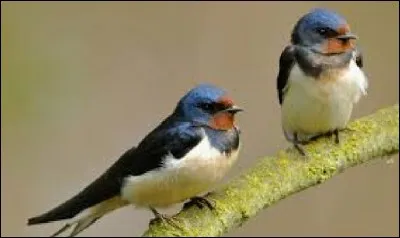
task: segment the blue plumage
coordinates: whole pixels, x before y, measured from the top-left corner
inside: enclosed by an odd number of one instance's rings
[[[174,112],[174,116],[180,120],[189,121],[196,121],[202,123],[208,123],[211,115],[206,111],[202,110],[199,106],[200,103],[207,104],[211,104],[215,102],[220,98],[226,93],[223,89],[216,87],[210,84],[201,84],[196,87],[192,89],[183,97],[181,99],[178,103],[176,108]]]
[[[311,11],[299,20],[299,26],[305,28],[313,29],[321,27],[329,27],[333,29],[339,28],[337,27],[344,24],[347,24],[346,20],[340,15],[332,10],[320,8],[317,8]]]
[[[102,175],[75,196],[48,212],[28,220],[29,225],[37,224],[72,218],[79,214],[84,210],[96,206],[97,209],[77,221],[76,225],[71,235],[75,235],[85,229],[106,213],[133,201],[138,198],[145,198],[149,192],[155,194],[150,198],[154,201],[139,200],[144,203],[153,211],[156,216],[160,216],[152,206],[162,204],[168,204],[191,198],[196,195],[192,190],[202,192],[204,186],[197,175],[192,178],[186,176],[192,171],[199,171],[200,175],[204,172],[214,173],[218,166],[229,168],[230,164],[225,161],[215,161],[225,158],[229,158],[230,153],[239,148],[239,135],[238,130],[233,124],[229,127],[220,127],[232,124],[234,114],[240,110],[231,103],[230,99],[222,98],[227,94],[224,90],[209,84],[201,84],[186,93],[178,103],[174,112],[144,138],[137,146],[128,150]],[[186,190],[181,187],[182,183],[198,189]],[[162,177],[161,182],[168,190],[162,190],[158,183],[160,177]],[[161,194],[156,194],[159,188]],[[170,200],[163,201],[163,197]],[[219,119],[215,119],[218,114]],[[145,187],[149,187],[148,192]]]
[[[340,27],[347,26],[347,22],[342,16],[335,12],[327,9],[318,8],[311,11],[300,18],[293,29],[291,38],[292,44],[297,44],[310,47],[318,50],[315,46],[319,47],[326,39],[326,35],[320,33],[324,31],[327,33],[335,33]]]

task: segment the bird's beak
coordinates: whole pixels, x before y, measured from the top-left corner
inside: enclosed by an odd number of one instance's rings
[[[335,38],[342,40],[354,39],[358,39],[359,38],[355,35],[351,33],[345,33],[347,34],[340,35]]]
[[[234,105],[230,107],[224,110],[224,111],[232,113],[236,113],[242,111],[243,111],[243,109],[235,105]]]

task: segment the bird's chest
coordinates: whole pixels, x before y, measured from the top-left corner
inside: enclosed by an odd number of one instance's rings
[[[284,127],[291,129],[293,131],[308,133],[319,132],[345,126],[350,117],[353,106],[359,99],[361,95],[365,92],[367,85],[365,77],[363,73],[352,60],[348,68],[323,72],[318,79],[305,75],[297,65],[294,66],[291,72],[282,107],[283,119]]]
[[[239,145],[234,142],[238,142],[238,136],[229,136],[230,134],[222,135],[218,135],[225,139],[216,140],[217,135],[205,134],[202,140],[183,157],[179,159],[176,159],[172,156],[167,156],[164,163],[164,168],[174,174],[172,177],[181,177],[190,182],[197,183],[213,183],[221,179],[231,167],[237,158]]]
[[[138,205],[148,205],[162,207],[177,203],[201,193],[205,192],[222,179],[237,159],[238,150],[233,151],[229,154],[222,153],[211,145],[206,136],[205,138],[182,158],[177,159],[170,155],[165,158],[163,167],[139,176],[132,177],[127,180],[125,184],[125,188],[123,192],[125,198]]]
[[[226,173],[230,168],[237,158],[237,150],[232,151],[228,154],[213,148],[206,151],[200,152],[194,151],[193,155],[189,155],[181,161],[174,161],[172,166],[170,165],[169,169],[178,173],[182,173],[185,177],[189,177],[188,180],[198,180],[201,182],[207,183],[211,182],[212,183],[221,179]],[[197,148],[193,149],[197,151]]]
[[[352,103],[358,100],[359,96],[366,89],[366,80],[362,71],[357,67],[353,61],[352,61],[348,67],[343,69],[338,69],[326,70],[322,72],[318,79],[312,77],[304,74],[297,64],[292,69],[289,79],[287,97],[296,99],[301,97],[303,101],[310,101],[313,103],[329,104],[337,102],[335,101],[343,102],[347,101]]]

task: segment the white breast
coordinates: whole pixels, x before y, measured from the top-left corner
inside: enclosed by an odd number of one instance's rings
[[[345,127],[349,121],[354,104],[358,102],[362,94],[366,94],[366,90],[368,86],[367,80],[361,69],[356,64],[352,59],[347,69],[337,70],[332,70],[324,72],[318,80],[304,74],[297,64],[292,69],[288,82],[282,108],[282,124],[286,133],[291,134],[297,132],[302,138],[336,129],[340,129]]]
[[[216,148],[212,147],[208,139],[205,135],[202,141],[187,154],[183,158],[179,159],[174,158],[171,154],[165,157],[163,167],[156,170],[151,171],[139,176],[132,176],[126,179],[122,191],[122,198],[127,200],[137,206],[143,206],[164,207],[172,204],[181,202],[200,193],[206,192],[221,179],[225,175],[236,160],[239,149],[232,153],[228,156],[219,152]]]

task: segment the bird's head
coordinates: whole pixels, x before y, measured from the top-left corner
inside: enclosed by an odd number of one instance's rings
[[[192,89],[179,101],[174,113],[181,118],[185,120],[205,125],[217,130],[230,130],[234,125],[234,117],[236,113],[242,111],[242,109],[235,105],[233,101],[224,90],[209,84],[201,84]]]
[[[343,53],[354,49],[354,42],[357,38],[357,36],[351,33],[350,27],[345,19],[337,13],[330,10],[317,8],[313,10],[302,17],[299,20],[296,24],[292,32],[292,44],[299,45],[311,48],[314,51],[326,55]]]

